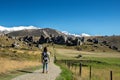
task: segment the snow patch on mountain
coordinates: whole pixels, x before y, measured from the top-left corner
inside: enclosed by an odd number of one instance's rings
[[[85,33],[79,34],[81,35],[76,34],[72,34],[66,31],[63,31],[61,32],[67,35],[71,35],[77,37],[89,37],[90,35]]]
[[[9,32],[13,31],[17,31],[27,29],[38,29],[38,27],[32,26],[23,26],[11,27],[7,28],[9,27],[0,26],[0,31],[11,31]]]

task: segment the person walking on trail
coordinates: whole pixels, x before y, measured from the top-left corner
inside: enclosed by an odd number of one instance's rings
[[[44,47],[42,54],[42,57],[43,69],[42,73],[46,73],[44,72],[48,73],[48,64],[50,61],[50,54],[47,49],[47,47]]]

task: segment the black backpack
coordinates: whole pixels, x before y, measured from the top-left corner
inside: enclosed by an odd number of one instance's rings
[[[44,62],[48,62],[48,56],[47,52],[43,52],[43,54],[42,54]]]

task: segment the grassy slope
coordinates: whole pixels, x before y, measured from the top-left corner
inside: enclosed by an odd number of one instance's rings
[[[0,36],[1,37],[0,40],[0,80],[9,80],[14,77],[22,73],[23,72],[16,71],[21,69],[28,70],[28,67],[31,71],[32,70],[34,69],[31,67],[40,66],[40,55],[41,51],[37,49],[33,48],[33,50],[29,49],[29,47],[22,42],[19,41],[14,39],[9,38],[5,36]],[[10,47],[12,43],[13,43],[16,42],[20,44],[20,47],[18,48],[12,48]]]
[[[39,66],[41,65],[39,61],[40,61],[40,51],[36,50],[38,51],[30,50],[25,50],[10,48],[3,48],[0,53],[0,64],[1,62],[0,67],[0,80],[10,80],[10,79],[19,75],[23,74],[24,73],[17,70],[22,70],[27,71],[25,70],[32,71],[36,69],[39,69],[39,67],[35,67],[35,66]]]

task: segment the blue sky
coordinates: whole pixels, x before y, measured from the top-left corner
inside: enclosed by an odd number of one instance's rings
[[[120,1],[118,0],[0,0],[0,25],[3,26],[9,27],[18,26],[30,26],[30,25],[39,27],[43,28],[50,27],[48,28],[53,28],[62,31],[67,31],[71,33],[79,34],[83,33],[87,33],[91,35],[111,35],[115,34],[116,35],[120,35]]]

